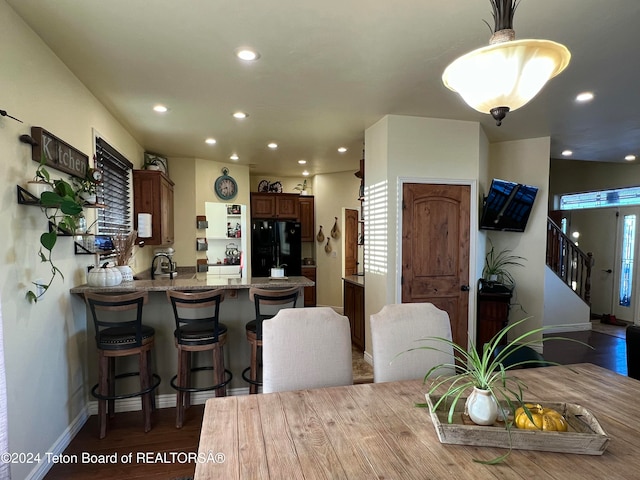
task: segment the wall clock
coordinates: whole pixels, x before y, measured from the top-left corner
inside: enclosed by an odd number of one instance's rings
[[[216,194],[220,199],[225,200],[229,200],[235,197],[237,193],[238,189],[237,184],[234,178],[228,175],[228,169],[223,167],[222,171],[223,175],[217,178],[214,183],[214,189]]]

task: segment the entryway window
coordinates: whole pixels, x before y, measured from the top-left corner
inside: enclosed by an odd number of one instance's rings
[[[624,215],[623,233],[622,242],[620,273],[619,305],[627,307],[631,305],[632,288],[635,244],[636,220],[636,215]]]
[[[619,206],[640,205],[640,187],[630,187],[617,189],[578,193],[566,194],[560,196],[560,210],[570,210]]]

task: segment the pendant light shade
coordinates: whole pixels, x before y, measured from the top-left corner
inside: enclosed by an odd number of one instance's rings
[[[490,113],[496,120],[498,127],[507,112],[516,110],[526,104],[535,97],[549,80],[559,74],[568,66],[571,56],[569,50],[563,45],[552,41],[535,39],[515,40],[515,33],[511,27],[516,4],[508,0],[492,1],[497,26],[489,46],[477,49],[458,58],[445,69],[442,78],[444,85],[451,90],[457,92],[469,106],[482,113]],[[504,20],[504,25],[498,22]]]

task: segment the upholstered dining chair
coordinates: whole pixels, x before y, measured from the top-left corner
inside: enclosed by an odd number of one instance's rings
[[[440,337],[452,340],[451,326],[448,314],[429,303],[405,303],[386,305],[377,313],[370,316],[374,378],[374,383],[424,378],[430,368],[441,363],[454,364],[453,348],[441,342],[425,342],[417,340],[427,337]],[[443,351],[427,350],[406,351],[410,349],[426,345],[433,346]],[[439,369],[435,374],[454,374],[454,369]]]
[[[311,307],[309,308],[289,308],[280,310],[274,317],[263,322],[263,393],[286,391],[334,386],[349,385],[353,383],[351,340],[349,320],[328,307]]]

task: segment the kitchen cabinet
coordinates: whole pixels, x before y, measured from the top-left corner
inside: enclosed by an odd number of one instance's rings
[[[286,219],[297,220],[299,217],[299,199],[300,195],[296,194],[255,193],[251,193],[251,217],[254,219]]]
[[[150,213],[152,217],[152,237],[141,239],[148,245],[171,245],[174,241],[174,184],[162,171],[142,170],[133,170],[134,209],[134,229],[138,229],[137,221],[138,213]]]
[[[316,285],[308,287],[304,287],[304,307],[315,307],[317,302],[316,301]],[[316,267],[305,267],[303,266],[301,270],[301,274],[305,277],[315,282],[316,282]]]
[[[315,221],[314,198],[313,196],[301,196],[299,198],[299,206],[301,229],[301,242],[315,242]]]
[[[480,353],[484,344],[490,341],[493,336],[500,330],[507,325],[511,297],[511,293],[505,293],[483,292],[481,289],[478,294],[477,324],[476,347]],[[506,336],[500,344],[506,344]]]
[[[350,323],[352,344],[360,351],[364,352],[365,345],[364,298],[364,285],[357,283],[344,279],[344,288],[343,307],[344,315],[348,317]]]

